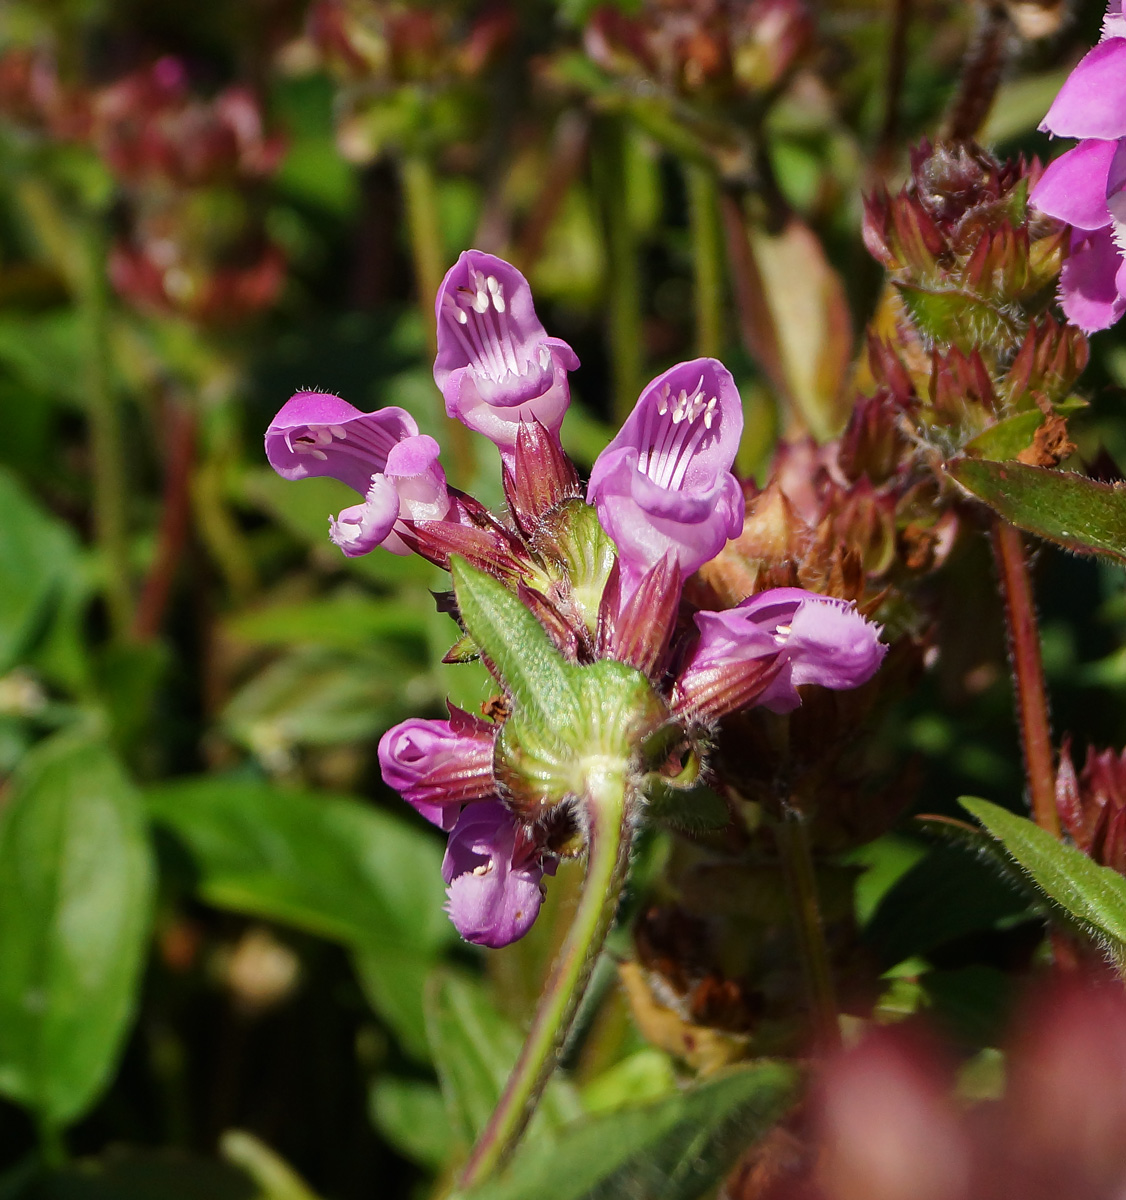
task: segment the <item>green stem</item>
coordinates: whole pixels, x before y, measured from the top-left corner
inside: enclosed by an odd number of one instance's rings
[[[791,900],[791,908],[806,982],[816,1039],[822,1048],[829,1050],[839,1045],[839,1029],[836,1000],[817,888],[815,870],[806,817],[798,810],[787,805],[778,833]]]
[[[467,1191],[481,1184],[506,1161],[533,1114],[534,1107],[549,1080],[574,1021],[614,915],[627,872],[631,843],[629,802],[624,774],[618,769],[588,775],[588,808],[591,819],[587,868],[581,897],[572,923],[549,976],[522,1049],[496,1107],[462,1171],[458,1187]]]
[[[446,257],[444,248],[436,180],[430,158],[423,152],[404,153],[398,166],[414,272],[418,304],[430,358],[437,354],[437,330],[434,312],[434,302],[445,273]],[[472,481],[475,469],[473,446],[464,425],[446,416],[441,394],[435,391],[437,425],[444,433],[453,455],[453,479],[467,487]]]
[[[621,119],[606,116],[601,123],[596,141],[595,180],[605,234],[606,261],[606,285],[612,377],[612,411],[617,424],[622,423],[632,410],[639,394],[643,364],[643,347],[639,265],[635,235],[628,202],[627,138],[629,129]]]
[[[713,172],[707,168],[693,163],[686,163],[684,168],[688,192],[694,272],[694,293],[697,355],[705,357],[718,357],[722,351],[724,302],[723,239],[719,218],[717,181]]]
[[[63,1168],[69,1161],[69,1156],[62,1130],[57,1123],[43,1116],[38,1123],[38,1133],[41,1158],[44,1165],[53,1170]]]
[[[77,303],[84,334],[84,369],[91,443],[94,529],[104,572],[103,585],[112,631],[116,638],[125,638],[131,625],[132,613],[126,517],[126,480],[120,412],[112,381],[109,329],[108,283],[105,272],[106,252],[105,238],[97,218],[90,219],[84,237],[85,262],[75,274]]]

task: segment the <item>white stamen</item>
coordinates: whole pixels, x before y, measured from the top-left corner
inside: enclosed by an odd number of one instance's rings
[[[482,877],[488,874],[493,867],[493,861],[491,858],[488,862],[480,864],[473,868],[472,872],[473,876]]]
[[[345,440],[347,436],[346,430],[341,425],[331,425],[327,428],[334,439]]]

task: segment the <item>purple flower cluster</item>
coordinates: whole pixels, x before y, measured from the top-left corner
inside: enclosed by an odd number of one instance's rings
[[[743,529],[744,493],[732,467],[742,430],[741,398],[729,372],[714,358],[678,364],[649,383],[622,429],[594,464],[584,507],[574,471],[557,436],[569,399],[568,374],[579,362],[565,342],[548,337],[536,315],[529,286],[517,269],[488,254],[468,250],[448,273],[437,296],[438,344],[435,373],[448,413],[498,446],[511,521],[503,521],[446,483],[435,444],[401,408],[362,413],[334,395],[301,391],[282,408],[266,432],[266,456],[284,478],[329,475],[351,486],[363,499],[330,520],[330,537],[348,555],[364,554],[381,545],[395,553],[416,552],[444,568],[456,554],[503,583],[531,609],[566,660],[580,664],[611,658],[641,671],[683,727],[707,727],[733,712],[757,704],[782,713],[799,706],[801,685],[849,689],[870,679],[886,653],[876,626],[843,601],[792,588],[762,592],[723,612],[698,611],[681,621],[682,583]],[[550,820],[524,818],[494,769],[501,721],[486,720],[451,706],[448,720],[410,719],[388,731],[378,745],[383,778],[428,820],[450,834],[443,866],[450,917],[465,939],[495,948],[523,936],[539,912],[545,876],[554,873],[561,850]],[[611,567],[594,580],[595,610],[584,599],[583,587],[562,566],[568,554],[550,552],[564,517],[593,508],[617,555]],[[578,554],[588,570],[599,556]]]
[[[1120,0],[1111,0],[1104,23],[1102,40],[1075,66],[1048,112],[1040,128],[1059,136],[1080,139],[1079,144],[1051,163],[1031,193],[1030,202],[1041,211],[1071,225],[1070,253],[1060,278],[1060,300],[1067,317],[1086,332],[1108,328],[1126,312],[1126,21]]]

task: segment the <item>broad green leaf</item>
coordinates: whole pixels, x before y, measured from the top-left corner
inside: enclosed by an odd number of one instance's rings
[[[647,1200],[697,1200],[717,1184],[739,1155],[775,1122],[792,1100],[798,1079],[794,1068],[766,1060],[747,1067],[738,1068],[651,1103],[625,1108],[577,1122],[560,1133],[553,1145],[527,1143],[505,1174],[472,1194],[477,1200],[538,1200],[549,1195],[552,1200],[621,1200],[625,1197],[643,1197]]]
[[[109,1080],[133,1014],[150,918],[153,871],[141,800],[110,751],[101,743],[60,735],[38,745],[21,764],[0,818],[0,1092],[37,1112],[47,1124],[67,1125],[85,1112]]]
[[[996,869],[959,846],[937,845],[907,871],[884,893],[865,931],[885,966],[890,967],[911,956],[922,955],[954,939],[1030,915],[1029,903]]]
[[[522,1039],[518,1030],[495,1009],[481,985],[467,976],[441,969],[432,976],[426,992],[426,1018],[432,1058],[438,1073],[450,1121],[459,1139],[468,1147],[480,1132],[494,1108],[521,1047]],[[532,1132],[549,1130],[581,1114],[582,1108],[572,1086],[557,1075],[548,1086],[532,1123]]]
[[[435,1084],[384,1075],[376,1081],[370,1092],[370,1113],[374,1125],[395,1148],[418,1164],[433,1171],[439,1171],[450,1159],[455,1145],[442,1094]]]
[[[77,551],[74,540],[67,527],[43,510],[7,471],[0,469],[0,676],[16,663],[44,622],[48,605],[63,590],[68,574],[76,570]]]
[[[433,838],[391,814],[347,797],[283,790],[264,782],[205,777],[171,783],[148,790],[150,816],[184,842],[198,870],[201,897],[218,906],[272,919],[377,953],[383,947],[420,954],[437,949],[452,938],[452,929],[443,910],[444,895],[440,872],[441,850]]]
[[[435,964],[435,952],[433,948],[402,950],[385,945],[372,948],[357,947],[352,956],[353,966],[366,999],[392,1030],[408,1055],[420,1062],[429,1062],[429,1055],[423,1002],[426,980]]]
[[[579,704],[571,670],[552,645],[544,629],[521,601],[494,579],[455,557],[450,564],[460,613],[472,638],[497,666],[519,707],[552,719],[553,723],[565,723],[577,716]]]
[[[386,641],[376,642],[362,651],[322,646],[300,646],[272,662],[248,681],[232,698],[221,715],[228,734],[264,759],[283,758],[296,745],[335,745],[374,737],[424,700],[439,701],[423,680],[423,688],[413,687],[409,700],[404,688],[428,670],[424,658],[409,655],[410,643]]]
[[[982,799],[964,797],[959,800],[963,807],[981,822],[1049,898],[1095,933],[1110,942],[1118,958],[1126,953],[1126,878],[1110,868],[1100,866],[1077,849],[1058,840],[1029,820]]]
[[[259,609],[245,610],[227,620],[225,627],[228,632],[242,641],[265,644],[305,643],[352,650],[368,646],[375,640],[384,638],[399,642],[405,639],[414,639],[424,647],[429,621],[428,608],[434,607],[431,598],[419,589],[421,595],[411,604],[384,600],[359,594],[355,591],[339,593],[331,597],[298,603],[278,604]]]
[[[1099,553],[1126,564],[1126,488],[1094,481],[1078,474],[1027,466],[1021,463],[960,459],[948,465],[949,474],[970,493],[1014,525],[1078,553]]]

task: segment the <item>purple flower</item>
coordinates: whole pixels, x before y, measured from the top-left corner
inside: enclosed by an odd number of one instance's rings
[[[447,909],[456,928],[467,941],[497,948],[523,937],[536,918],[543,898],[541,881],[546,870],[540,855],[509,811],[498,801],[474,803],[464,810],[451,833],[442,868],[448,896]],[[547,862],[546,871],[553,872],[554,861]]]
[[[443,470],[437,461],[439,448],[433,438],[419,434],[415,420],[404,410],[393,406],[365,414],[333,394],[299,391],[284,405],[268,428],[265,438],[266,454],[273,468],[286,479],[326,476],[340,480],[365,497],[361,503],[342,510],[338,517],[330,519],[330,538],[349,557],[365,554],[381,544],[396,554],[410,552],[393,528],[398,520],[443,520],[451,504]]]
[[[684,578],[715,556],[742,528],[744,505],[742,490],[731,469],[743,427],[741,399],[731,374],[716,359],[702,358],[670,368],[647,386],[623,427],[593,465],[587,501],[596,505],[600,522],[617,545],[622,573],[622,595],[627,600],[643,575],[671,551]]]
[[[851,603],[791,587],[767,590],[747,599],[732,609],[718,612],[700,611],[694,617],[700,637],[676,685],[674,705],[708,719],[757,703],[781,714],[800,706],[799,685],[811,684],[842,691],[865,683],[876,672],[887,650],[879,640],[880,626],[863,618]]]
[[[393,788],[425,818],[447,831],[453,828],[464,804],[491,796],[496,787],[493,775],[493,755],[496,726],[449,704],[450,720],[408,719],[387,731],[379,741],[378,756],[384,781]]]
[[[495,256],[471,249],[462,253],[443,281],[436,298],[438,348],[433,375],[443,394],[447,413],[493,441],[507,458],[514,453],[520,422],[534,420],[556,435],[570,400],[567,372],[578,367],[578,359],[566,342],[548,337],[535,312],[530,287],[519,270]]]
[[[1078,145],[1050,164],[1030,195],[1031,204],[1072,226],[1069,257],[1060,276],[1060,300],[1066,316],[1088,333],[1111,326],[1126,312],[1126,102],[1126,22],[1118,0],[1108,8],[1102,41],[1083,58],[1068,78],[1040,127],[1057,135],[1082,139]]]

